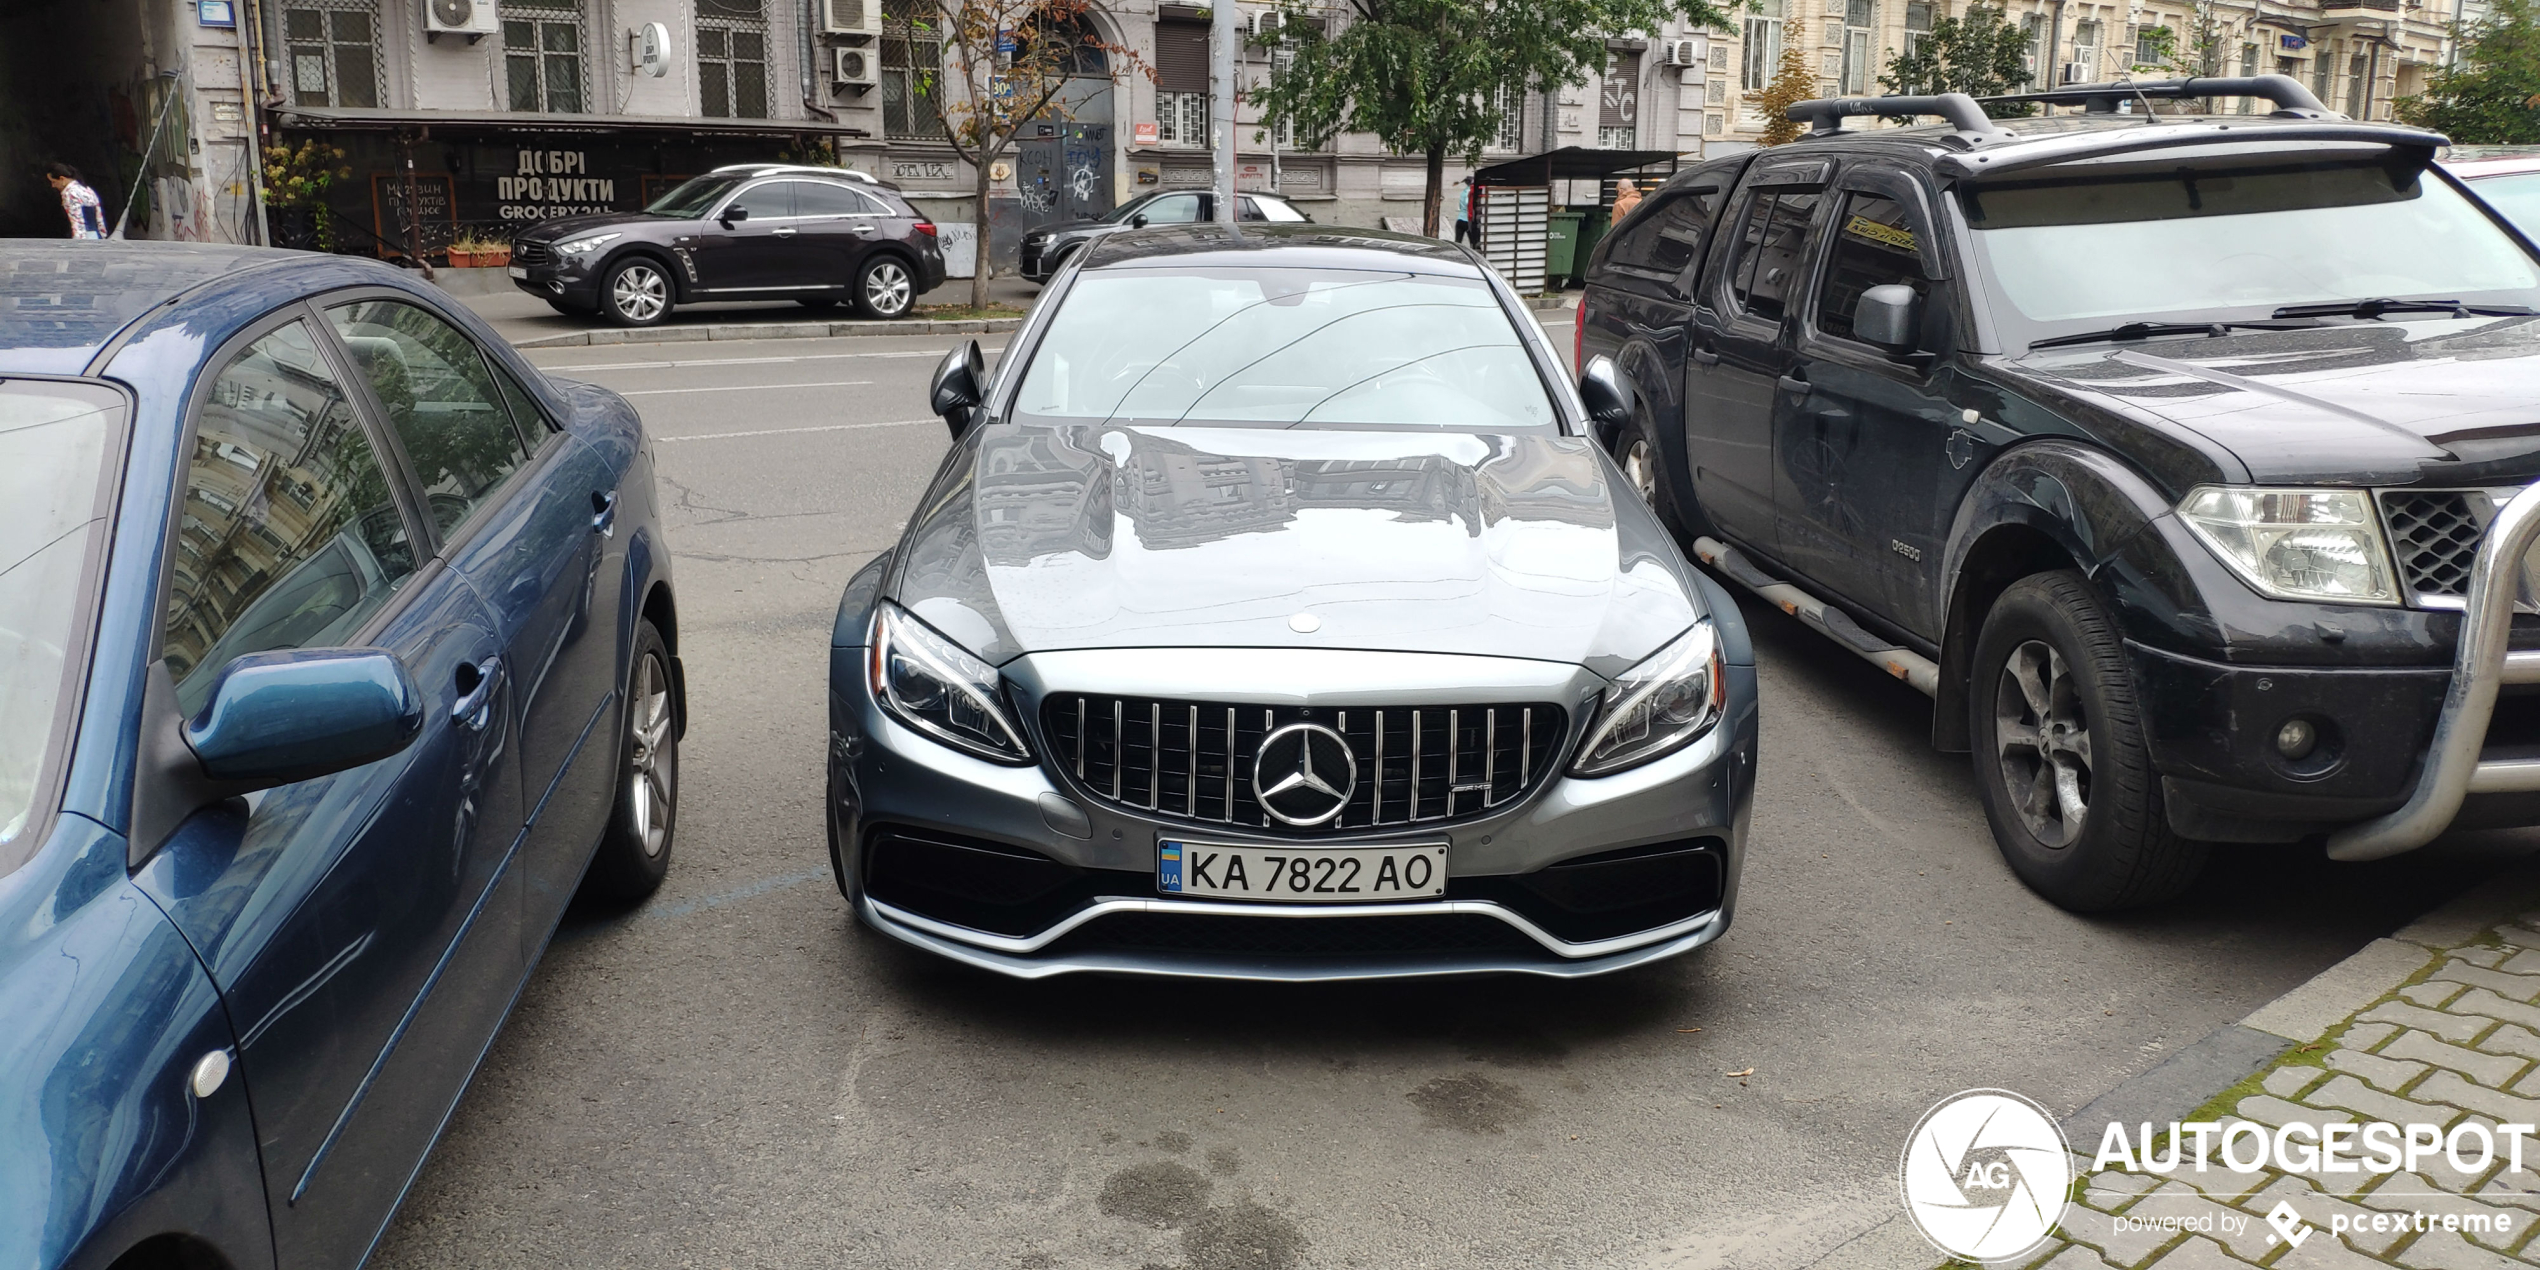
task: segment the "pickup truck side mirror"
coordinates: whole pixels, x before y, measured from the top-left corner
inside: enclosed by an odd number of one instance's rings
[[[983,353],[977,340],[969,340],[949,351],[937,368],[930,389],[930,408],[943,418],[956,442],[976,424],[983,405],[987,372]]]
[[[747,207],[741,206],[732,206],[724,209],[717,218],[724,227],[729,228],[736,222],[745,221],[749,218],[749,211]]]
[[[1146,214],[1142,212],[1134,213],[1129,220],[1129,225],[1133,228],[1146,228],[1150,223]]]
[[[1591,359],[1581,374],[1579,384],[1580,395],[1599,445],[1610,453],[1625,429],[1631,427],[1636,410],[1636,394],[1610,357],[1600,355]]]
[[[1912,353],[1919,343],[1919,299],[1911,287],[1903,284],[1887,284],[1868,288],[1861,294],[1852,316],[1852,329],[1855,337],[1893,355]]]

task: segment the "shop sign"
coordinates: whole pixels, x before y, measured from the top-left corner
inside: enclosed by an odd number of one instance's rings
[[[1135,145],[1148,146],[1159,144],[1159,124],[1155,122],[1140,122],[1133,125],[1133,141]]]
[[[517,150],[514,174],[494,179],[498,219],[509,221],[545,219],[613,210],[617,198],[614,178],[590,176],[588,154],[579,150]]]
[[[892,164],[892,179],[896,181],[949,182],[954,179],[953,163],[941,160],[905,160],[893,159]]]

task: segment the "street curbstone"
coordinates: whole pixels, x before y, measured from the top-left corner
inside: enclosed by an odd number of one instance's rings
[[[2377,1061],[2411,1060],[2461,1074],[2491,1088],[2505,1088],[2527,1065],[2527,1060],[2518,1057],[2493,1055],[2438,1040],[2422,1032],[2409,1029],[2380,1050]],[[2380,1081],[2373,1081],[2389,1089],[2397,1086]]]
[[[2392,939],[2378,939],[2242,1020],[2242,1025],[2301,1043],[2313,1042],[2369,1004],[2385,997],[2417,975],[2433,956],[2423,946]]]

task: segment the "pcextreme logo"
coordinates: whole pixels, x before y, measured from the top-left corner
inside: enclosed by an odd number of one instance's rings
[[[1924,1116],[1909,1137],[1899,1167],[1905,1207],[1926,1239],[1948,1256],[1984,1261],[2016,1257],[2037,1247],[2061,1223],[2073,1179],[2071,1150],[2055,1118],[2037,1103],[2009,1091],[1976,1088],[1947,1098]]]

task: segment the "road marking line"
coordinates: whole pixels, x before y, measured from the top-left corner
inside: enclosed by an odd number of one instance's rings
[[[867,358],[939,358],[944,354],[941,350],[895,351],[817,354],[800,355],[585,364],[576,363],[549,365],[541,368],[556,371],[587,371],[685,368],[738,365],[791,363],[804,361]],[[1003,346],[983,347],[983,352],[993,353],[1001,350]]]
[[[839,424],[677,436],[656,436],[655,440],[663,443],[755,437],[759,436],[875,429],[941,423],[941,419],[925,419]]]
[[[621,390],[621,396],[678,394],[723,391],[767,391],[802,388],[820,388],[842,386],[870,386],[874,381],[824,381],[808,383],[717,386],[704,386],[647,390]]]

